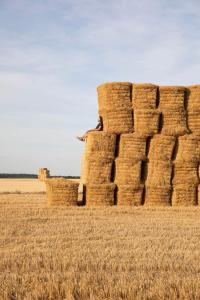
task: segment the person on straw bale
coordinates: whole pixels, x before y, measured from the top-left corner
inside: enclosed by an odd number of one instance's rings
[[[91,129],[87,131],[86,132],[83,136],[77,136],[77,140],[78,139],[81,141],[85,141],[85,142],[87,141],[88,133],[96,131],[102,131],[103,129],[103,120],[101,116],[99,116],[98,121],[98,122],[97,126],[93,129]]]

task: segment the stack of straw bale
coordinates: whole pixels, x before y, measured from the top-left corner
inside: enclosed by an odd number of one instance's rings
[[[200,136],[200,94],[200,85],[192,85],[194,86],[190,86],[187,88],[187,92],[188,110],[188,124],[189,128],[193,134],[193,135]]]
[[[50,171],[46,168],[40,168],[39,171],[38,178],[40,181],[44,181],[48,178],[50,178]]]
[[[163,125],[162,132],[163,134],[177,136],[186,134],[188,132],[187,123],[187,116],[185,108],[186,89],[184,87],[174,86],[161,86],[159,89],[160,98],[160,102],[159,109],[161,110],[163,117]]]
[[[114,82],[112,83],[108,83],[101,85],[97,88],[98,95],[99,111],[99,115],[103,118],[103,123],[104,131],[107,132],[119,134],[124,133],[128,133],[133,132],[133,116],[131,100],[132,84],[128,82]]]
[[[151,136],[158,132],[159,130],[159,126],[160,114],[158,110],[155,108],[157,108],[158,96],[158,88],[156,85],[148,84],[133,84],[132,101],[132,103],[134,111],[134,131],[145,136]]]
[[[87,196],[86,201],[86,205],[89,206],[110,206],[114,205],[114,197],[115,189],[116,187],[114,183],[109,183],[105,184],[88,184],[86,187],[86,194]]]
[[[52,178],[46,180],[47,194],[47,199],[49,206],[57,206],[61,205],[70,206],[75,206],[77,205],[78,197],[78,189],[79,183],[65,179],[66,178]]]

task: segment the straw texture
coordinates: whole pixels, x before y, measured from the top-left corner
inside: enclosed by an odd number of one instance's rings
[[[171,184],[172,168],[172,163],[167,161],[153,160],[154,161],[150,161],[147,166],[147,175],[146,186],[151,187],[155,187],[159,186],[165,188],[170,188]]]
[[[142,198],[144,186],[142,185],[135,187],[131,185],[120,185],[118,186],[117,205],[122,206],[138,206],[142,204]]]
[[[87,177],[86,182],[88,183],[97,184],[106,183],[110,182],[111,178],[111,175],[113,160],[108,158],[98,158],[98,156],[95,157],[97,158],[91,158],[86,156],[86,158],[88,166]]]
[[[155,134],[151,140],[149,152],[148,158],[149,156],[150,161],[159,160],[167,161],[171,161],[175,144],[176,138],[173,136],[169,136],[161,134]]]
[[[200,136],[200,107],[197,109],[192,109],[188,111],[188,124],[189,128],[193,134],[193,135]]]
[[[174,165],[174,171],[173,184],[174,186],[181,185],[194,185],[199,183],[198,170],[198,163],[196,162],[186,162],[188,161],[183,162],[177,161]]]
[[[174,187],[172,199],[172,205],[175,206],[186,206],[197,205],[198,200],[197,187],[196,185],[180,185]]]
[[[106,109],[104,112],[103,118],[104,130],[106,132],[118,134],[126,133],[130,133],[133,132],[133,113],[131,108],[127,108],[121,109],[117,108],[113,110],[109,109]]]
[[[170,111],[177,111],[177,112],[181,111],[185,109],[185,94],[186,90],[185,87],[175,86],[161,86],[159,87],[160,101],[159,108],[163,111],[165,112]]]
[[[200,85],[191,85],[193,86],[188,86],[187,89],[187,94],[188,108],[189,112],[191,110],[199,110],[200,108]]]
[[[199,149],[200,141],[200,136],[199,138],[195,136],[191,135],[184,135],[186,136],[179,137],[178,142],[178,153],[177,151],[176,161],[180,161],[185,162],[183,161],[194,162],[198,162],[200,159],[200,147]]]
[[[87,196],[86,203],[87,206],[110,206],[114,205],[114,192],[116,187],[115,184],[111,183],[109,184],[88,184],[86,187],[86,192]]]
[[[139,134],[135,133],[131,134],[122,134],[120,138],[119,151],[119,155],[121,158],[125,158],[132,159],[135,161],[140,160],[145,160],[146,158],[146,138],[143,136]]]
[[[160,187],[156,186],[158,187],[148,187],[146,188],[146,192],[145,203],[143,204],[150,206],[170,206],[171,204],[171,190],[170,188],[166,188]]]
[[[141,178],[141,161],[136,161],[126,158],[128,159],[122,158],[117,158],[115,162],[116,162],[116,172],[115,183],[117,183],[119,185],[127,185],[131,184],[133,186],[137,186],[140,184]]]
[[[135,132],[140,134],[144,136],[151,136],[158,132],[159,130],[159,122],[160,114],[158,110],[148,109],[135,109],[134,112],[134,126]]]
[[[157,105],[158,86],[151,84],[133,84],[132,98],[133,108],[136,109],[155,109]]]

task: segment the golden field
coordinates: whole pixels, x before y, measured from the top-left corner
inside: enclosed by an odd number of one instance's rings
[[[39,194],[0,194],[0,299],[26,299],[30,300],[61,299],[100,299],[185,299],[200,299],[200,211],[199,207],[183,208],[175,208],[171,207],[161,208],[124,208],[114,207],[108,208],[62,207],[58,208],[46,207],[45,195]]]

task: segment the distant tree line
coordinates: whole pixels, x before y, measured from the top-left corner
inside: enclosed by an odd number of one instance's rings
[[[12,174],[4,173],[0,173],[0,178],[19,178],[34,179],[38,178],[38,175],[34,174]],[[68,179],[78,179],[81,177],[77,176],[52,176],[55,177],[62,177]]]

